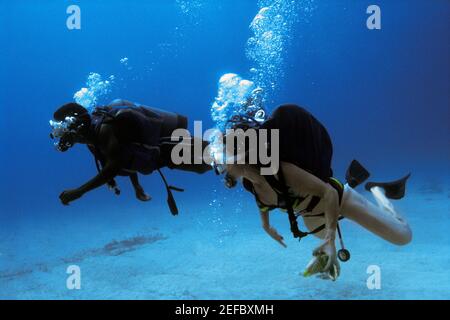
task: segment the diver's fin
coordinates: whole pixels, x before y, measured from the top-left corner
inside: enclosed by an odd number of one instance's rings
[[[353,160],[347,170],[346,175],[346,180],[350,187],[354,188],[362,183],[369,178],[370,174],[357,160]]]
[[[172,192],[170,192],[170,189],[167,189],[167,193],[168,197],[167,198],[167,202],[170,210],[173,216],[178,215],[178,211],[179,212],[174,198]]]
[[[379,187],[385,190],[385,196],[390,199],[400,199],[404,197],[406,188],[406,183],[409,178],[411,175],[409,172],[409,174],[402,178],[398,180],[391,182],[380,183],[374,182],[370,182],[366,183],[365,188],[368,192],[369,191],[374,187]]]

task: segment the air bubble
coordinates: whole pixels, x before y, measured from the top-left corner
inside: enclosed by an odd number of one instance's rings
[[[100,98],[110,93],[111,87],[114,82],[115,77],[113,75],[109,76],[109,80],[102,80],[101,75],[97,73],[91,72],[88,76],[86,83],[86,87],[81,88],[80,90],[75,93],[73,97],[76,102],[89,110],[91,110],[97,103]]]

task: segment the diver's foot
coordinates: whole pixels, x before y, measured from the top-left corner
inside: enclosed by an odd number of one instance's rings
[[[151,196],[146,193],[142,191],[143,192],[136,192],[136,198],[139,199],[139,200],[144,202],[149,201],[152,199]]]
[[[387,198],[391,199],[395,199],[397,200],[403,198],[405,194],[406,188],[406,183],[409,178],[411,174],[409,174],[404,177],[398,180],[391,182],[380,183],[374,182],[370,182],[366,183],[365,188],[367,191],[371,191],[372,188],[377,187],[378,187],[384,190],[384,193]]]

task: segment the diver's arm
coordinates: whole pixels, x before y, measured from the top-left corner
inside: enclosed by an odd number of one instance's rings
[[[110,125],[101,125],[98,137],[99,143],[102,147],[106,160],[106,164],[98,174],[92,179],[78,188],[77,189],[67,190],[61,193],[59,197],[61,201],[64,205],[68,205],[71,202],[81,197],[86,193],[114,179],[114,178],[119,172],[122,166],[120,154],[120,145],[114,134],[114,132]]]
[[[102,147],[106,160],[106,164],[98,174],[92,179],[83,185],[76,189],[66,190],[61,193],[59,197],[63,205],[67,205],[71,202],[83,196],[83,194],[92,190],[114,179],[114,178],[119,172],[121,168],[120,153],[120,146],[110,125],[102,125],[99,132],[98,138],[98,142]]]
[[[285,239],[280,235],[278,233],[276,229],[270,226],[269,213],[271,212],[267,211],[260,210],[260,213],[262,225],[263,228],[269,236],[270,236],[284,247],[287,247],[283,240]]]
[[[296,192],[300,194],[308,194],[321,197],[324,202],[324,211],[326,223],[326,232],[324,240],[322,244],[313,250],[314,260],[321,259],[322,255],[328,257],[326,265],[319,272],[333,274],[339,274],[339,264],[337,260],[335,241],[335,237],[337,226],[339,211],[339,200],[337,191],[328,184],[306,171],[290,163],[282,162],[281,164],[287,185]]]
[[[268,211],[264,211],[260,210],[260,215],[263,229],[264,229],[266,232],[268,228],[270,228],[269,212]]]
[[[321,197],[324,202],[324,208],[326,231],[324,242],[313,251],[313,255],[318,259],[324,255],[328,257],[326,266],[323,268],[322,272],[329,272],[334,267],[339,268],[336,255],[335,238],[339,213],[339,198],[336,190],[328,184],[306,171],[290,163],[285,162],[281,162],[281,165],[287,185],[294,191],[299,194],[308,194]]]
[[[78,189],[81,194],[82,195],[88,192],[105,184],[112,179],[117,175],[120,169],[120,165],[111,161],[94,177],[94,178],[89,181],[78,188]]]
[[[326,222],[326,232],[325,241],[329,241],[334,243],[339,215],[339,199],[337,191],[330,185],[324,182],[315,176],[291,163],[283,162],[281,164],[287,185],[295,192],[299,194],[307,194],[321,197],[322,201],[324,201],[325,206],[324,210]]]
[[[119,143],[114,134],[113,130],[110,125],[104,125],[100,128],[99,139],[101,144],[105,146],[104,148],[106,156],[106,164],[98,174],[92,179],[78,188],[78,190],[83,196],[83,194],[103,185],[112,180],[116,177],[119,172],[121,168],[120,153],[120,147]]]
[[[66,190],[61,193],[59,197],[63,205],[67,205],[71,202],[82,197],[85,193],[102,185],[106,183],[115,177],[120,170],[120,166],[118,166],[113,162],[110,161],[95,177],[80,187],[76,189]]]

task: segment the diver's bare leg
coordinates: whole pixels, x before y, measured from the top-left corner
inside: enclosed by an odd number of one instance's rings
[[[141,185],[140,185],[137,173],[133,173],[129,175],[130,179],[130,180],[134,188],[137,199],[141,200],[142,201],[147,201],[151,200],[151,196],[150,196],[146,193]]]
[[[378,203],[378,206],[371,202],[347,185],[345,186],[343,202],[341,209],[341,215],[354,221],[373,233],[394,244],[400,245],[404,245],[410,242],[412,238],[412,233],[408,224],[402,216],[395,211],[391,202],[385,197],[381,189],[372,190]]]

